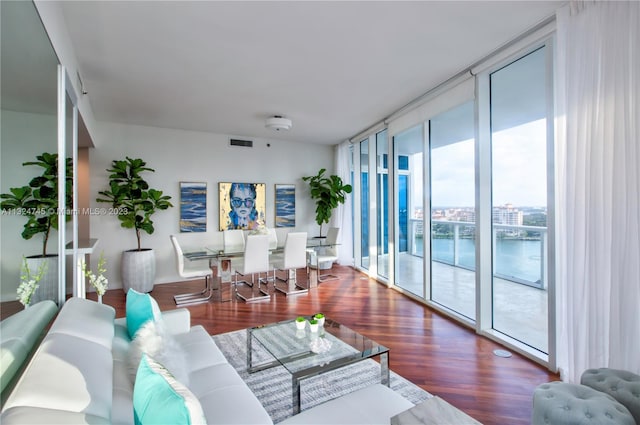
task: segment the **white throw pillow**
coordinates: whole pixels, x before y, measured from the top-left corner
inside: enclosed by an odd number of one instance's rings
[[[145,323],[136,333],[134,338],[129,347],[128,366],[129,375],[132,383],[135,382],[137,372],[143,353],[153,358],[162,365],[179,381],[187,387],[189,384],[189,370],[187,366],[187,354],[178,342],[166,329],[162,321],[154,321],[152,320]]]

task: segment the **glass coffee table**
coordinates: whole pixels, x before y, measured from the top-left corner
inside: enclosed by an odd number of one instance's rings
[[[292,375],[293,414],[299,413],[301,405],[300,388],[302,380],[371,358],[379,355],[381,370],[381,383],[388,386],[390,381],[388,364],[389,360],[389,349],[362,335],[330,319],[325,319],[324,325],[316,332],[311,332],[307,322],[304,330],[298,330],[294,319],[247,329],[247,361],[248,371],[252,373],[277,366],[282,366]],[[268,352],[258,360],[253,348],[255,341]]]

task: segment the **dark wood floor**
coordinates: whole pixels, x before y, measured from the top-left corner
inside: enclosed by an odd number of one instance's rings
[[[271,301],[249,304],[239,301],[222,303],[214,302],[189,307],[193,324],[201,324],[213,335],[304,315],[320,312],[390,348],[390,368],[432,394],[437,395],[485,424],[530,424],[533,391],[537,385],[560,378],[541,366],[515,353],[510,359],[494,356],[493,350],[502,347],[449,319],[348,267],[333,266],[340,279],[323,283],[308,294],[288,297],[280,293],[271,296]],[[173,295],[202,288],[202,282],[156,285],[151,294],[158,302],[162,310],[174,309]],[[103,302],[115,307],[119,318],[125,315],[125,296],[121,289],[107,291]],[[88,297],[95,299],[94,293]]]

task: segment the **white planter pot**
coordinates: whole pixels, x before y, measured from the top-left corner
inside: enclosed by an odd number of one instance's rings
[[[156,270],[155,255],[153,249],[144,249],[140,251],[134,250],[122,252],[121,270],[121,274],[123,285],[123,289],[125,293],[131,288],[142,293],[147,293],[153,290]]]
[[[34,304],[40,301],[47,300],[51,300],[57,303],[58,301],[58,255],[47,255],[46,257],[38,256],[27,257],[27,265],[32,276],[37,275],[38,272],[43,263],[46,263],[46,268],[43,277],[38,283],[39,286],[36,290],[31,299],[31,304]]]

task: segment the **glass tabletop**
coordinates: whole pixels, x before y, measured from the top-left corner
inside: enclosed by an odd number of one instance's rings
[[[242,249],[236,250],[229,250],[225,251],[223,245],[209,245],[201,247],[188,247],[183,250],[183,256],[190,261],[195,261],[205,259],[215,260],[216,259],[226,257],[238,257],[243,255],[244,253]],[[307,239],[307,248],[311,249],[315,249],[329,247],[340,244],[329,244],[322,240],[312,239]],[[278,246],[276,249],[269,251],[273,254],[280,254],[285,251],[283,246]]]
[[[271,367],[278,364],[283,366],[293,375],[307,372],[318,373],[325,369],[334,369],[350,363],[387,353],[389,349],[337,322],[327,318],[323,326],[316,332],[311,332],[308,322],[303,330],[298,330],[294,319],[248,329],[248,343],[253,338],[277,361],[272,363],[266,363],[266,367]],[[249,368],[255,370],[265,369],[264,364],[253,365],[253,359],[249,358]]]

